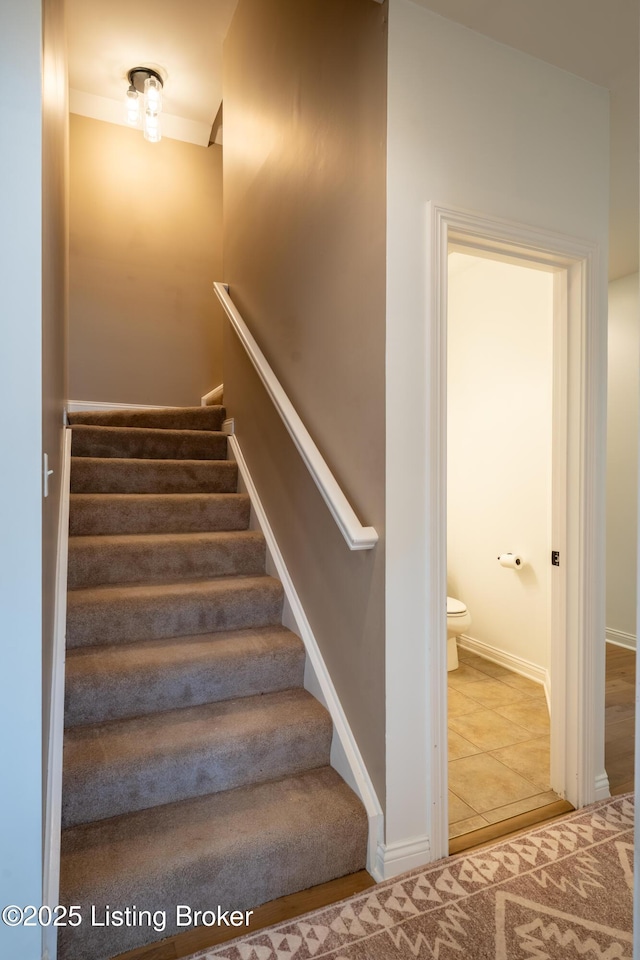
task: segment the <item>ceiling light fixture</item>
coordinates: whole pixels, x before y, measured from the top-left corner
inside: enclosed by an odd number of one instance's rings
[[[135,67],[128,71],[127,77],[129,84],[125,99],[125,122],[130,126],[139,128],[142,122],[144,137],[150,142],[159,142],[161,138],[160,114],[162,109],[162,99],[163,81],[161,75],[156,71],[147,67]],[[144,108],[141,113],[141,93]]]

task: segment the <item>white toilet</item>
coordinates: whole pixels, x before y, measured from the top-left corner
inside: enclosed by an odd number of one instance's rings
[[[465,605],[462,601],[451,597],[447,597],[447,670],[451,671],[458,668],[458,659],[456,639],[460,634],[464,633],[471,624],[471,617]]]

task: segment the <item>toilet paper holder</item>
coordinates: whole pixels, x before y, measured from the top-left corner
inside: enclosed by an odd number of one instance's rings
[[[524,561],[521,555],[510,553],[503,553],[498,556],[498,560],[501,566],[506,568],[520,570],[524,564]]]

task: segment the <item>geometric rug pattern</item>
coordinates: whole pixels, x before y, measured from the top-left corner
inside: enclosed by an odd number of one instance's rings
[[[197,955],[198,960],[397,960],[605,960],[632,960],[633,835],[634,815],[633,794],[602,801],[551,824],[487,848],[448,858],[385,882],[343,902],[238,939]]]

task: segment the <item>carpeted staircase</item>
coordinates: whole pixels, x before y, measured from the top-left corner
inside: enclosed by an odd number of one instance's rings
[[[368,822],[362,804],[328,763],[333,727],[325,708],[303,689],[305,651],[299,638],[282,626],[283,591],[280,582],[265,574],[265,544],[261,533],[249,529],[250,502],[237,491],[237,464],[228,460],[222,406],[71,415],[72,441],[61,882],[60,903],[82,905],[83,924],[60,929],[58,960],[102,960],[176,933],[176,904],[199,909],[245,910],[365,867]],[[105,906],[167,912],[167,927],[92,925],[91,904],[98,923],[104,920]]]

